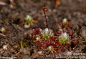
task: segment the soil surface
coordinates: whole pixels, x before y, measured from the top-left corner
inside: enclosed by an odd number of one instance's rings
[[[0,33],[0,52],[0,59],[4,59],[5,58],[1,58],[2,57],[18,57],[16,58],[19,59],[55,59],[52,54],[50,54],[46,57],[44,58],[40,58],[42,57],[36,58],[37,57],[33,56],[33,52],[35,52],[37,48],[33,42],[30,41],[32,40],[27,39],[27,34],[31,34],[32,33],[34,29],[39,29],[39,28],[43,29],[46,28],[46,21],[43,10],[43,6],[46,6],[48,10],[47,12],[46,10],[47,19],[48,23],[48,27],[54,31],[58,31],[63,28],[60,27],[60,26],[62,22],[63,18],[66,18],[71,21],[70,24],[73,25],[73,28],[70,30],[67,31],[75,31],[74,36],[75,37],[71,40],[77,40],[75,39],[79,38],[80,42],[85,41],[86,37],[86,6],[85,4],[86,0],[58,0],[62,3],[61,4],[60,6],[56,5],[56,0],[14,0],[14,2],[10,2],[9,0],[0,0],[0,30],[3,26],[5,28],[7,32],[3,34],[4,33]],[[80,43],[73,47],[72,53],[86,53],[86,42],[82,42],[84,43]],[[34,23],[33,26],[32,26],[28,29],[24,28],[25,21],[25,17],[28,15],[31,15],[32,16],[34,20],[38,21],[38,23]],[[65,46],[66,51],[65,52],[61,52],[56,56],[61,56],[65,55],[68,56],[67,51],[68,53],[68,49]],[[24,42],[26,42],[27,46],[28,47],[22,48],[21,47],[21,39]],[[7,49],[4,49],[3,46],[7,46]],[[66,30],[65,27],[64,30]],[[84,10],[85,8],[85,12]],[[15,58],[13,58],[15,59],[17,59]]]

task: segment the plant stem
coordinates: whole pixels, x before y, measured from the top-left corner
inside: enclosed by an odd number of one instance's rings
[[[43,9],[46,21],[46,25],[48,29],[48,25],[46,15],[44,9],[45,9],[45,5],[43,8]]]

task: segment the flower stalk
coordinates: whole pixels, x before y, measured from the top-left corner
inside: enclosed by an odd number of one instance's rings
[[[45,11],[49,10],[44,6],[43,9],[46,21],[46,25],[48,29],[48,25],[46,16]]]

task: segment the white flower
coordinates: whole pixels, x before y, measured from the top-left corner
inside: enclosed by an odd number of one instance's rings
[[[6,31],[5,28],[2,27],[1,30],[1,32],[5,32]]]
[[[40,41],[40,37],[36,37],[36,41]]]
[[[67,19],[65,17],[63,20],[64,25],[65,24],[67,23]]]
[[[29,26],[28,25],[24,25],[25,28],[29,28]]]
[[[49,51],[53,51],[55,49],[51,46],[48,47]]]
[[[8,45],[3,45],[3,49],[7,50]]]
[[[69,35],[66,33],[62,33],[59,37],[59,42],[63,44],[67,43],[70,39]]]
[[[25,17],[29,19],[31,17],[28,15]]]
[[[42,55],[42,51],[38,51],[38,55]]]
[[[27,15],[25,19],[30,21],[34,19],[29,15]]]
[[[53,30],[46,28],[42,31],[41,30],[41,34],[42,34],[44,39],[48,39],[54,36]]]

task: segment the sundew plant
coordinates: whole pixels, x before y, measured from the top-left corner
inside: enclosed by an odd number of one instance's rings
[[[35,36],[34,37],[33,41],[39,49],[36,51],[38,51],[37,55],[40,56],[45,57],[46,56],[45,52],[47,51],[53,53],[53,54],[55,57],[57,53],[58,54],[61,49],[61,52],[65,52],[65,46],[68,46],[68,50],[71,51],[72,50],[71,46],[71,42],[73,42],[75,45],[75,43],[79,43],[79,39],[76,40],[78,41],[73,41],[71,40],[73,36],[73,33],[75,32],[67,32],[67,30],[65,31],[58,31],[54,32],[53,30],[48,27],[47,19],[46,16],[45,12],[48,10],[46,7],[43,7],[44,14],[45,14],[46,24],[47,28],[46,28],[42,30],[43,29],[38,29],[34,30],[32,34],[33,34],[31,37]],[[62,24],[65,26],[62,27],[61,25],[61,28],[65,28],[66,24],[67,25],[69,26],[67,28],[71,29],[73,27],[70,27],[70,22],[65,18],[64,17]],[[30,21],[26,19],[28,23],[31,23],[33,21]],[[32,20],[32,18],[29,19]],[[28,18],[29,18],[29,17],[28,16]],[[30,39],[31,39],[31,38],[30,37]]]

